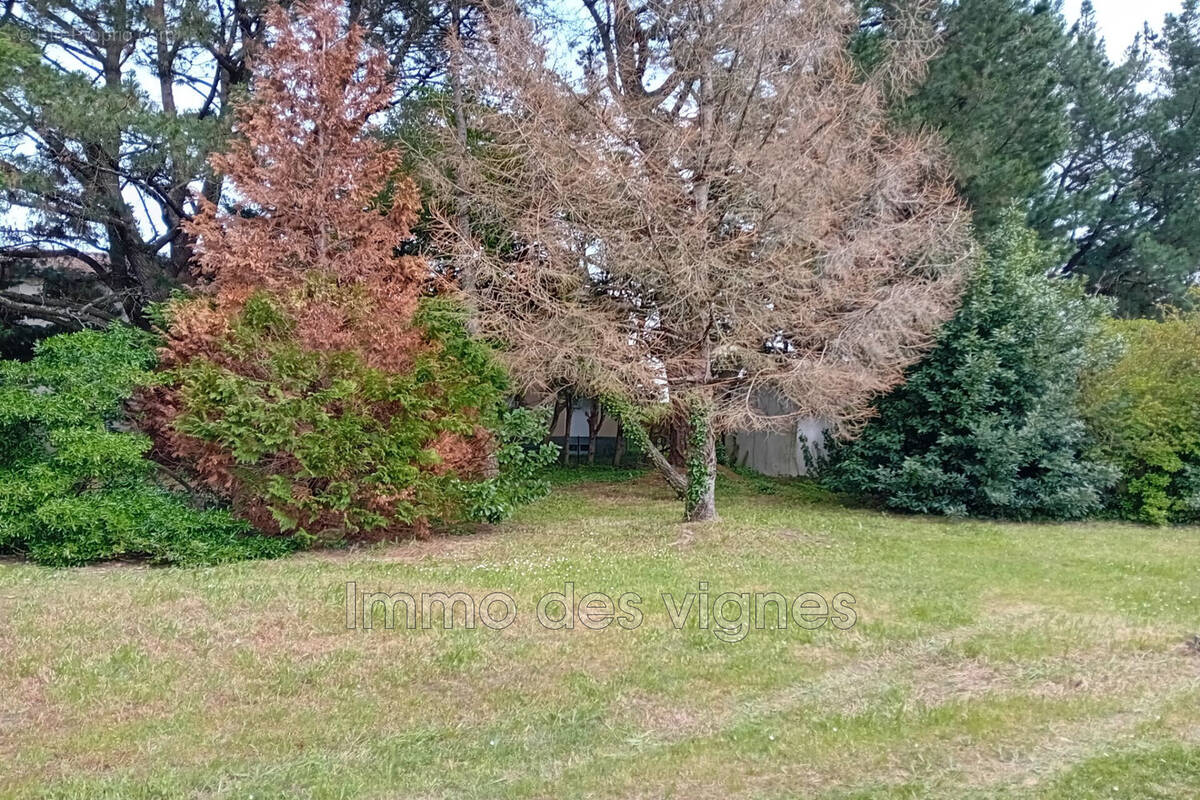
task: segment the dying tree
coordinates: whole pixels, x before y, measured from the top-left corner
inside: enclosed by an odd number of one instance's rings
[[[507,12],[493,12],[485,46],[464,52],[464,74],[484,148],[458,149],[457,180],[440,183],[448,209],[465,198],[472,223],[468,229],[443,212],[441,247],[473,275],[479,334],[500,343],[512,371],[536,390],[548,376],[569,378],[578,390],[603,395],[681,497],[689,520],[715,519],[715,441],[722,430],[782,428],[793,417],[819,417],[845,433],[868,416],[871,397],[896,384],[953,310],[971,250],[968,220],[937,141],[890,127],[887,104],[917,82],[933,50],[918,7],[900,21],[887,53],[866,72],[847,50],[858,23],[852,5],[831,0],[660,0],[635,7],[622,0],[582,0],[589,35],[575,65],[561,65],[571,31],[556,42],[538,22]],[[687,416],[688,465],[679,471],[638,432],[633,408],[660,409],[666,402]],[[772,391],[793,409],[788,416],[766,416],[755,400]]]
[[[264,531],[323,537],[424,533],[437,524],[501,517],[527,487],[508,478],[512,465],[538,466],[505,431],[504,376],[484,349],[468,338],[452,298],[430,296],[431,273],[425,258],[401,254],[420,203],[414,182],[397,173],[401,155],[375,135],[374,122],[393,97],[385,54],[364,44],[362,29],[347,24],[340,0],[316,0],[294,7],[294,18],[278,6],[267,12],[269,35],[254,62],[250,97],[236,108],[234,139],[212,162],[237,194],[220,204],[198,197],[199,211],[186,227],[195,240],[195,267],[208,281],[198,293],[168,305],[162,379],[144,399],[146,423],[162,460],[187,469],[206,487],[230,499],[234,509]]]

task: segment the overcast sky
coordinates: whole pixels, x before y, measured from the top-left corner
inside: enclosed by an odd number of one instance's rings
[[[1119,57],[1135,36],[1142,31],[1144,22],[1149,21],[1153,29],[1160,29],[1165,14],[1180,11],[1183,0],[1093,0],[1099,27],[1103,34],[1111,57]],[[1064,10],[1072,21],[1077,17],[1082,0],[1065,0]]]

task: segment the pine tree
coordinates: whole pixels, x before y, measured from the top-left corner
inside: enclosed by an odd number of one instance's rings
[[[228,128],[228,99],[246,79],[245,58],[260,33],[259,3],[247,0],[212,5],[162,0],[134,3],[123,0],[49,0],[33,3],[6,3],[0,18],[0,210],[8,224],[0,230],[0,260],[17,259],[43,266],[65,258],[89,267],[112,297],[103,301],[62,290],[38,300],[7,289],[0,274],[0,321],[32,317],[67,328],[104,326],[122,311],[139,322],[144,304],[161,299],[186,276],[191,249],[182,224],[190,215],[189,186],[200,181],[209,197],[219,193],[219,179],[208,170],[205,160],[222,142]],[[196,106],[187,101],[193,95],[202,99]]]
[[[1121,64],[1110,64],[1089,3],[1085,3],[1063,77],[1070,96],[1070,144],[1056,166],[1053,189],[1036,206],[1031,220],[1042,233],[1072,245],[1061,272],[1084,276],[1092,291],[1117,298],[1119,312],[1127,316],[1153,314],[1160,303],[1183,304],[1200,260],[1200,119],[1194,112],[1200,93],[1200,18],[1195,0],[1187,0],[1181,13],[1167,18],[1162,34],[1134,44]],[[1162,65],[1154,70],[1155,55]]]
[[[972,206],[977,229],[986,232],[999,223],[1014,200],[1027,202],[1042,193],[1046,172],[1067,144],[1066,97],[1060,85],[1062,57],[1069,41],[1059,4],[1038,0],[962,0],[941,5],[939,16],[942,35],[940,55],[931,63],[927,80],[905,105],[901,116],[911,122],[931,126],[943,136],[953,157],[960,190]]]
[[[490,16],[487,46],[468,50],[464,72],[484,146],[471,150],[445,136],[456,181],[443,168],[428,171],[443,201],[436,210],[439,247],[476,276],[473,294],[481,334],[505,344],[504,357],[519,379],[544,391],[548,380],[561,379],[583,392],[614,396],[614,412],[681,498],[688,521],[715,519],[716,440],[726,430],[783,427],[787,420],[758,410],[760,392],[774,392],[802,415],[819,416],[846,430],[867,415],[869,399],[893,385],[927,346],[938,323],[951,315],[971,252],[967,220],[937,140],[895,130],[887,99],[909,87],[926,62],[928,37],[916,13],[907,34],[866,77],[848,53],[855,13],[838,0],[799,4],[781,0],[670,0],[635,13],[624,3],[589,2],[590,34],[580,49],[581,76],[561,71],[529,18],[499,10]],[[686,469],[680,470],[651,444],[631,408],[662,410],[665,399],[687,424]],[[477,229],[456,225],[463,199]],[[500,231],[505,247],[489,247],[486,231]]]

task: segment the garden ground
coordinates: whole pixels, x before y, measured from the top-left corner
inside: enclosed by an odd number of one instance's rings
[[[1200,594],[1200,528],[1151,529],[1117,524],[1023,525],[908,517],[845,508],[805,486],[722,475],[720,524],[679,524],[679,505],[648,475],[576,472],[515,521],[478,534],[194,570],[119,564],[64,571],[0,562],[0,796],[86,798],[734,797],[1191,798],[1200,786]],[[673,627],[660,597],[695,592],[707,580],[709,592],[852,593],[858,620],[851,629],[753,629],[737,644],[726,644],[692,618],[682,631]],[[517,620],[505,630],[347,630],[344,586],[352,580],[360,591],[508,593],[517,601]],[[547,630],[535,620],[535,601],[572,580],[577,592],[640,593],[645,620],[638,628]]]

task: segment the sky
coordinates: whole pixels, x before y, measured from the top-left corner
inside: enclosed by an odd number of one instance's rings
[[[1136,35],[1142,32],[1144,22],[1149,21],[1154,29],[1161,28],[1162,20],[1167,13],[1179,12],[1182,7],[1182,0],[1093,0],[1099,29],[1104,35],[1110,57],[1119,58]],[[1077,18],[1081,0],[1065,0],[1064,10],[1071,21]]]

